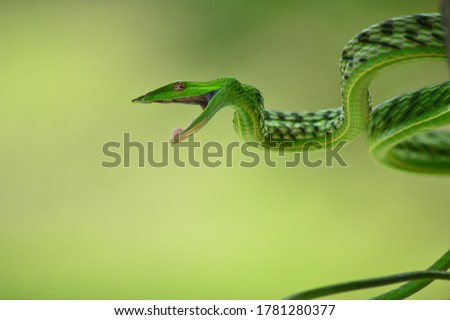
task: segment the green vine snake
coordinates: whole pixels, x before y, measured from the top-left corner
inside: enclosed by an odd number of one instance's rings
[[[186,129],[176,128],[172,135],[172,142],[178,142],[197,132],[222,108],[231,106],[235,111],[233,121],[235,130],[243,140],[260,142],[263,147],[296,151],[304,151],[306,145],[313,143],[316,148],[328,147],[340,141],[352,141],[364,131],[368,138],[371,154],[375,160],[386,166],[408,171],[421,173],[450,174],[450,132],[438,128],[450,124],[450,80],[398,96],[372,109],[368,89],[372,79],[384,70],[410,61],[431,60],[447,60],[442,15],[436,14],[422,14],[390,19],[363,30],[345,46],[340,60],[342,107],[311,112],[286,112],[265,110],[262,95],[258,89],[241,83],[233,77],[227,77],[207,82],[176,81],[137,98],[132,102],[147,103],[180,103],[200,105],[202,112]],[[450,251],[448,251],[426,271],[407,273],[334,285],[306,291],[292,295],[286,299],[309,299],[335,293],[405,281],[410,281],[398,288],[378,296],[373,299],[403,299],[420,290],[436,278],[450,280],[450,273],[445,271],[450,265]],[[442,1],[442,11],[446,20],[445,26],[450,25],[450,1]],[[450,52],[450,41],[446,43]]]
[[[311,112],[285,112],[265,110],[261,92],[252,86],[243,84],[233,77],[226,77],[207,82],[176,81],[137,98],[132,102],[149,103],[179,103],[200,105],[202,112],[186,129],[176,128],[171,138],[173,142],[181,141],[199,130],[220,110],[226,106],[235,109],[233,120],[235,130],[241,138],[247,141],[256,141],[264,147],[297,151],[302,151],[313,143],[316,148],[328,147],[340,141],[350,141],[359,136],[362,132],[366,132],[372,157],[381,164],[403,170],[423,173],[450,174],[450,132],[436,128],[450,124],[450,82],[446,81],[398,96],[372,109],[368,88],[370,83],[378,74],[387,69],[407,62],[426,60],[447,60],[444,39],[444,34],[441,14],[422,14],[390,19],[365,29],[355,37],[345,46],[340,60],[342,107]]]

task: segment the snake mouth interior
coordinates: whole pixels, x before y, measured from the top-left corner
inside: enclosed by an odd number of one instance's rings
[[[165,100],[156,100],[153,102],[162,103],[172,103],[195,104],[199,105],[202,109],[203,110],[205,110],[211,100],[217,92],[219,90],[215,90],[202,95],[197,96],[185,97],[176,98]]]

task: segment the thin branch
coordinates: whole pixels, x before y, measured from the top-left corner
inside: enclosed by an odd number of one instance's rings
[[[419,291],[428,285],[434,280],[429,279],[427,280],[421,280],[411,281],[395,289],[374,297],[371,299],[380,300],[397,300],[406,298]],[[450,249],[439,259],[431,266],[427,270],[429,271],[446,270],[450,268]]]
[[[440,271],[417,271],[415,272],[411,272],[369,279],[355,281],[332,285],[318,288],[297,293],[283,299],[288,300],[304,300],[313,299],[333,294],[356,290],[363,289],[392,284],[411,280],[424,279],[428,279],[425,281],[431,281],[436,279],[449,280],[450,282],[450,272]]]

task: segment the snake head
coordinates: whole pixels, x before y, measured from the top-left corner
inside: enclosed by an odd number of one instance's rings
[[[203,127],[222,106],[222,104],[218,103],[218,99],[215,99],[228,80],[237,81],[233,78],[223,78],[208,82],[199,82],[177,81],[164,86],[132,100],[132,102],[139,103],[179,103],[191,105],[199,105],[203,112],[189,124],[185,129],[181,128],[177,128],[172,132],[171,141],[176,143],[185,139]]]

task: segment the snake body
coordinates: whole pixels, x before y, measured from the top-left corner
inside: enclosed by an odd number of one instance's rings
[[[266,110],[261,92],[252,86],[246,85],[231,77],[222,78],[207,82],[176,81],[133,100],[133,102],[151,103],[149,102],[199,104],[204,111],[185,129],[177,129],[173,138],[175,142],[182,140],[197,131],[204,125],[223,107],[232,107],[235,111],[233,121],[235,130],[242,139],[261,142],[262,147],[295,151],[304,151],[306,146],[313,144],[316,148],[329,147],[340,141],[351,141],[366,131],[372,157],[381,164],[403,170],[426,173],[450,174],[450,132],[443,130],[434,130],[450,123],[450,82],[446,81],[408,93],[396,97],[379,105],[372,110],[368,88],[371,82],[380,72],[397,65],[413,61],[447,59],[444,41],[444,33],[441,14],[422,14],[390,19],[372,26],[362,31],[345,46],[340,60],[342,107],[310,112],[286,112]]]

